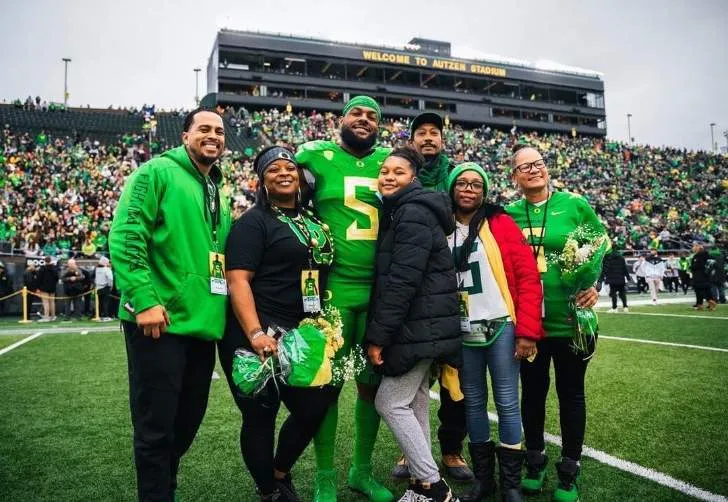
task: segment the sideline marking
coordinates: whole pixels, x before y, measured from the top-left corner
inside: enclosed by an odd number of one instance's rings
[[[34,334],[22,339],[15,343],[11,345],[0,350],[0,356],[4,355],[14,349],[39,337],[45,333],[43,332],[38,332]]]
[[[617,313],[606,311],[597,311],[598,314],[628,315],[637,315],[652,316],[669,317],[688,318],[707,319],[728,320],[728,317],[720,316],[691,315],[683,314],[656,313],[640,312],[617,312]]]
[[[599,339],[603,339],[625,341],[639,343],[659,345],[675,347],[687,348],[710,351],[723,352],[728,352],[728,349],[724,348],[711,347],[687,344],[682,344],[678,343],[657,341],[623,337],[607,336],[599,336]]]
[[[610,455],[605,452],[585,446],[583,448],[583,455],[594,459],[601,463],[608,465],[623,471],[649,480],[700,500],[711,502],[728,502],[728,498],[702,489],[690,484],[649,468]],[[561,437],[546,432],[544,435],[546,441],[561,447]],[[497,414],[490,412],[488,414],[490,421],[497,423],[498,419]],[[439,394],[430,390],[430,398],[439,401]]]

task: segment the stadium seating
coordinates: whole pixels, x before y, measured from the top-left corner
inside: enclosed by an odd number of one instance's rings
[[[728,157],[701,152],[625,144],[601,138],[541,135],[524,131],[506,132],[483,127],[470,131],[453,124],[445,132],[447,152],[453,162],[473,161],[481,163],[492,177],[491,199],[502,204],[519,197],[510,180],[509,155],[513,142],[526,142],[539,148],[546,156],[554,186],[585,195],[602,219],[618,247],[631,251],[654,247],[668,249],[687,248],[694,239],[725,247],[728,239]],[[41,252],[69,254],[81,248],[86,237],[96,241],[102,253],[110,219],[126,175],[149,156],[142,114],[115,110],[72,109],[65,111],[26,110],[12,105],[0,105],[0,126],[10,126],[0,137],[0,190],[5,194],[0,203],[0,240],[16,249],[37,245]],[[277,109],[252,112],[225,110],[226,144],[233,153],[221,161],[227,182],[226,192],[232,200],[236,216],[250,206],[258,182],[250,160],[260,145],[278,142],[296,146],[305,141],[337,137],[338,120],[334,114],[292,113]],[[179,144],[184,114],[180,112],[156,112],[157,134],[151,153]],[[380,132],[380,143],[391,146],[407,140],[407,121],[385,119]],[[35,145],[36,134],[45,130],[49,145],[62,138],[58,147]]]

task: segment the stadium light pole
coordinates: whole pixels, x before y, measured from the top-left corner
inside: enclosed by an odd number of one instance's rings
[[[195,99],[196,106],[199,106],[199,74],[201,70],[201,68],[197,67],[195,68],[194,68],[196,84]]]
[[[68,64],[72,61],[71,58],[61,58],[64,63],[65,68],[64,69],[64,98],[63,100],[64,104],[64,108],[67,107],[68,93]]]
[[[628,135],[628,142],[631,146],[632,142],[631,125],[631,119],[632,115],[631,113],[627,113],[627,117]]]
[[[711,153],[716,151],[716,145],[714,139],[714,128],[716,125],[716,123],[712,122],[710,124],[711,140],[710,149]]]

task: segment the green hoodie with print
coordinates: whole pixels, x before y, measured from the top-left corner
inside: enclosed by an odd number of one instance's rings
[[[184,146],[180,146],[148,161],[130,175],[123,190],[115,213],[109,238],[109,244],[115,280],[121,293],[119,317],[123,320],[135,322],[135,315],[156,305],[165,306],[170,319],[169,333],[211,340],[220,340],[224,332],[227,296],[211,294],[210,273],[212,252],[224,253],[226,240],[231,224],[231,215],[228,201],[222,196],[214,197],[214,185],[219,195],[222,182],[222,174],[217,165],[212,167],[209,177],[205,176],[194,166]],[[213,218],[212,208],[217,209],[218,218]],[[215,184],[208,187],[208,181]]]

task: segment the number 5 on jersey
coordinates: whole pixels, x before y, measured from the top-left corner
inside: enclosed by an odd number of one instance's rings
[[[359,219],[355,218],[353,222],[347,227],[346,236],[347,240],[377,240],[379,221],[379,212],[377,207],[356,198],[356,188],[360,187],[374,192],[378,192],[378,184],[377,179],[365,177],[353,177],[349,176],[344,178],[344,203],[346,207],[351,209],[364,216],[369,220],[368,228],[361,228],[359,224]]]

